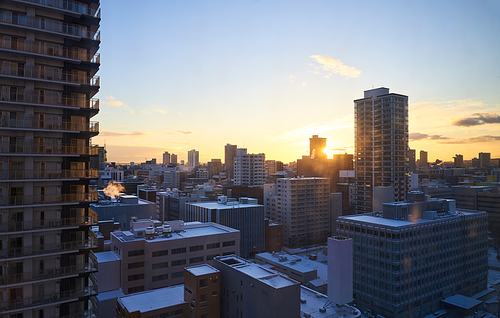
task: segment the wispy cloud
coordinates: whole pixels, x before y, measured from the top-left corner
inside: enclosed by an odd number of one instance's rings
[[[289,78],[292,83],[295,82],[296,78],[296,76],[295,75],[291,75],[290,77],[289,75]]]
[[[107,105],[113,106],[119,108],[121,107],[123,109],[129,112],[128,113],[128,114],[133,115],[135,115],[135,111],[134,111],[127,106],[129,105],[124,104],[124,102],[116,99],[114,96],[110,95],[111,96],[106,96],[107,101],[101,101],[102,104]]]
[[[181,115],[182,116],[184,115],[182,113],[178,111],[177,114]]]
[[[303,81],[302,86],[306,86],[307,84],[308,83],[304,82]]]
[[[195,133],[192,131],[186,131],[178,130],[174,132],[169,132],[164,134],[171,135],[190,135]]]
[[[162,109],[153,109],[153,112],[156,112],[162,114],[167,114],[167,111],[166,111]]]
[[[466,138],[453,138],[447,137],[440,135],[432,135],[424,134],[416,132],[417,133],[410,133],[409,138],[412,141],[434,141],[440,144],[463,144],[480,143],[487,142],[500,141],[500,136],[489,135],[485,135]]]
[[[106,99],[113,100],[115,100],[115,97],[114,97],[110,95],[111,96],[106,96]]]
[[[356,78],[360,76],[361,71],[353,67],[349,66],[343,64],[340,60],[332,58],[328,56],[318,55],[312,55],[311,58],[315,61],[321,65],[319,66],[310,64],[317,70],[321,69],[327,72],[327,76],[330,76],[334,74],[338,74],[347,78]]]
[[[134,136],[145,136],[148,134],[140,131],[134,131],[126,133],[119,132],[115,132],[104,130],[100,130],[99,137],[115,137]]]
[[[104,103],[106,104],[117,107],[123,106],[123,102],[121,101],[111,100]]]
[[[475,113],[471,115],[473,116],[468,117],[456,118],[452,118],[452,125],[458,126],[462,126],[467,127],[488,124],[499,124],[500,122],[500,115],[499,115],[495,113]]]

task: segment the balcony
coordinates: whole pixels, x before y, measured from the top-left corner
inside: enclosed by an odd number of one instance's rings
[[[0,155],[9,155],[7,154],[16,155],[28,154],[51,155],[98,155],[98,146],[80,146],[58,145],[47,145],[36,143],[2,143],[0,146]]]
[[[30,28],[36,29],[51,33],[59,33],[66,36],[73,37],[84,38],[96,41],[100,41],[100,31],[93,31],[87,30],[87,28],[82,26],[64,23],[57,20],[48,19],[21,14],[13,14],[10,12],[3,12],[0,16],[0,23],[8,24]]]
[[[97,248],[97,239],[88,239],[84,240],[73,241],[61,243],[55,243],[42,245],[38,245],[25,247],[8,247],[0,251],[0,259],[11,258],[34,256],[38,255],[54,253],[58,253],[75,250]]]
[[[62,278],[65,276],[78,275],[76,274],[84,273],[97,272],[98,264],[96,260],[90,260],[89,258],[89,263],[50,269],[41,270],[32,272],[26,272],[18,274],[11,274],[3,276],[0,276],[0,285],[9,285],[55,278]]]
[[[40,195],[23,195],[4,197],[0,198],[0,207],[15,206],[32,205],[43,204],[41,205],[52,204],[77,203],[82,202],[93,202],[97,201],[97,192],[90,190],[90,193],[66,194]]]
[[[49,229],[71,227],[76,227],[86,225],[97,225],[97,217],[96,213],[92,211],[91,215],[84,217],[64,218],[40,220],[29,221],[9,222],[4,223],[0,224],[0,230],[2,234],[6,234],[10,232],[16,232]]]
[[[59,170],[10,170],[5,170],[0,171],[0,180],[28,180],[61,179],[69,179],[92,178],[98,178],[98,170],[92,169],[89,170],[85,169],[63,170],[59,169]]]
[[[16,51],[48,56],[65,59],[74,60],[93,63],[100,64],[100,54],[91,55],[91,54],[79,52],[77,49],[73,49],[73,50],[60,47],[50,47],[46,44],[42,42],[29,41],[19,40],[12,40],[0,39],[0,49],[6,49]]]
[[[76,107],[86,109],[99,110],[99,99],[93,99],[85,100],[87,99],[76,98],[57,96],[46,96],[41,94],[37,94],[32,91],[28,91],[24,93],[20,94],[12,94],[5,96],[0,90],[0,101],[3,102],[24,103],[33,104],[38,104],[50,106]]]
[[[27,309],[34,306],[39,306],[41,305],[59,302],[64,302],[64,301],[81,297],[97,295],[98,291],[98,287],[97,282],[92,274],[89,280],[90,286],[85,286],[68,291],[63,291],[55,293],[50,293],[40,296],[28,298],[24,297],[14,300],[4,300],[0,302],[0,310],[5,311],[21,309]],[[75,315],[70,315],[73,317]]]
[[[3,128],[33,129],[48,130],[58,130],[67,131],[84,132],[99,133],[99,122],[95,121],[91,121],[87,123],[80,123],[68,121],[64,121],[58,120],[57,121],[42,119],[25,118],[17,119],[12,119],[6,116],[0,116],[0,127]]]
[[[80,85],[89,85],[95,87],[99,87],[100,80],[98,75],[92,78],[78,73],[67,73],[58,68],[47,67],[39,65],[27,66],[26,68],[18,67],[17,68],[5,67],[0,69],[0,75],[11,77],[16,77],[46,81],[51,81],[69,84]]]
[[[100,18],[100,9],[98,5],[93,4],[89,5],[79,2],[68,0],[14,0],[20,2],[27,2],[40,5],[44,7],[45,6],[63,10],[64,11],[71,11],[79,14],[88,15],[93,17]]]

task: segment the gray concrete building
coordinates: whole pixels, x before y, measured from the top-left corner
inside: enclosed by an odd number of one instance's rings
[[[349,216],[343,216],[338,219],[338,235],[352,238],[354,242],[354,289],[356,306],[363,311],[368,309],[373,313],[389,317],[423,317],[439,309],[439,302],[443,299],[457,293],[470,296],[486,289],[488,272],[488,225],[486,212],[455,209],[455,201],[442,199],[424,200],[424,193],[410,194],[411,202],[397,202],[385,204],[382,212]]]
[[[242,257],[246,258],[253,257],[253,254],[265,251],[265,227],[264,206],[257,204],[257,199],[247,198],[240,198],[239,201],[227,201],[227,197],[221,195],[218,202],[212,202],[190,203],[186,204],[185,221],[213,222],[239,230],[241,233],[241,237],[239,249]]]

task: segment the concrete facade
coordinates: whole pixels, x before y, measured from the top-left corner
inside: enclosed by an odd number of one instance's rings
[[[237,154],[234,160],[234,185],[245,186],[259,186],[264,184],[266,174],[264,168],[265,154],[262,153],[258,154],[247,154],[247,148],[237,148]]]

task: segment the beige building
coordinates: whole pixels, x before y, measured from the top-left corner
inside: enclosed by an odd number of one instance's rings
[[[240,253],[240,231],[214,223],[171,221],[164,226],[160,222],[149,220],[137,220],[131,222],[131,231],[116,231],[111,234],[111,249],[121,260],[121,280],[120,285],[124,293],[127,294],[179,284],[183,284],[184,274],[184,267],[201,264],[211,260],[216,256]]]
[[[283,224],[283,242],[285,246],[292,247],[304,247],[310,245],[324,243],[330,234],[330,180],[327,178],[308,177],[310,178],[281,178],[276,180],[276,185],[265,187],[266,216],[275,221]]]

